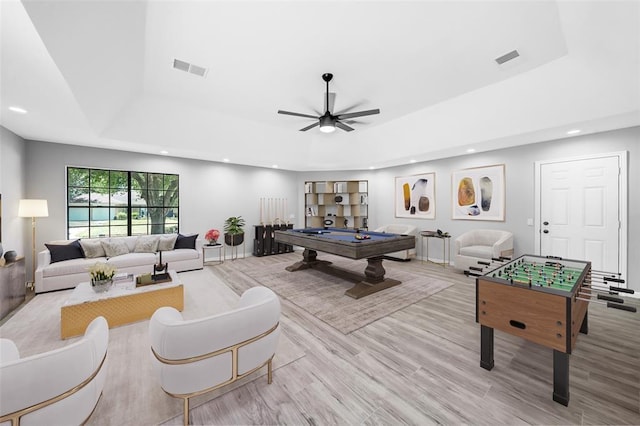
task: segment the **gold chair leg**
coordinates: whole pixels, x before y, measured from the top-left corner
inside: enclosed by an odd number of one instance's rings
[[[184,418],[183,420],[184,426],[188,426],[189,422],[189,399],[190,398],[186,397],[184,399]]]
[[[272,359],[270,359],[267,364],[268,372],[268,384],[271,384],[272,382]]]

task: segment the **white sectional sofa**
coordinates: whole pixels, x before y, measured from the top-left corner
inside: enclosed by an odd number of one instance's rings
[[[151,236],[134,236],[92,239],[52,241],[46,244],[47,249],[38,253],[37,268],[35,272],[35,293],[73,288],[82,282],[90,281],[88,267],[98,262],[102,262],[115,265],[118,273],[131,273],[136,274],[151,273],[153,265],[159,261],[158,248],[162,249],[162,263],[168,263],[169,269],[179,272],[203,268],[202,246],[204,241],[194,236],[179,236],[175,233]],[[109,250],[100,252],[100,246],[107,246]],[[161,246],[152,244],[155,237]]]

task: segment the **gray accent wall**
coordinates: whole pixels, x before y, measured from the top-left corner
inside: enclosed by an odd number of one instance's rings
[[[626,151],[628,155],[628,286],[640,291],[640,193],[636,184],[640,181],[640,127],[624,129],[442,159],[386,169],[331,172],[294,172],[229,164],[32,141],[26,143],[25,166],[15,171],[5,172],[6,158],[2,158],[2,176],[3,202],[7,176],[25,172],[26,194],[29,198],[48,198],[50,217],[38,220],[38,248],[47,241],[65,238],[66,229],[65,192],[65,169],[68,165],[154,172],[176,173],[180,174],[181,232],[202,234],[212,226],[221,230],[226,216],[241,215],[248,220],[246,252],[252,253],[253,225],[259,223],[259,198],[287,198],[295,226],[304,226],[304,182],[308,180],[369,180],[369,229],[390,223],[409,223],[421,230],[443,230],[455,237],[473,228],[507,229],[515,233],[515,255],[536,253],[534,227],[527,224],[527,219],[534,219],[534,176],[535,162],[603,153]],[[505,164],[506,196],[506,213],[504,222],[451,220],[451,173],[456,170],[496,164]],[[394,177],[434,172],[436,183],[436,219],[398,219],[394,217]]]
[[[180,174],[180,233],[185,234],[198,233],[202,238],[208,229],[215,228],[222,232],[225,219],[230,216],[241,216],[246,219],[245,246],[247,256],[253,252],[253,225],[259,224],[259,201],[261,197],[272,198],[287,198],[289,206],[296,206],[297,200],[296,173],[282,170],[241,166],[230,164],[143,154],[43,142],[29,141],[27,150],[28,178],[27,191],[35,198],[48,198],[50,216],[39,222],[38,235],[38,247],[42,250],[44,242],[66,239],[66,166],[72,166]]]
[[[31,251],[31,220],[17,217],[19,200],[28,197],[26,190],[26,144],[23,139],[0,125],[0,193],[2,197],[2,225],[1,240],[4,251],[15,250],[19,256]],[[27,280],[31,274],[30,255],[27,261]]]
[[[536,161],[553,160],[620,151],[628,151],[628,218],[627,285],[640,292],[640,203],[640,190],[637,185],[640,180],[640,127],[624,129],[538,143],[511,148],[478,153],[366,172],[359,171],[335,173],[331,172],[323,173],[312,172],[299,174],[299,189],[305,180],[342,180],[369,179],[369,229],[390,223],[401,223],[414,225],[421,230],[442,230],[452,234],[452,254],[454,238],[471,229],[505,229],[514,233],[514,245],[515,255],[536,254],[534,227],[527,225],[527,219],[534,219],[535,188],[534,175]],[[496,164],[505,164],[506,202],[505,222],[461,220],[452,220],[452,171]],[[435,172],[436,218],[431,220],[395,218],[394,205],[395,177],[421,174]],[[436,253],[440,253],[441,248],[433,249],[438,242],[433,241],[429,249]],[[417,254],[421,256],[421,246]]]

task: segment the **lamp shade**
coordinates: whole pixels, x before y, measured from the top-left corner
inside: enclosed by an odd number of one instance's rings
[[[48,207],[47,200],[41,199],[22,199],[19,201],[18,216],[21,217],[48,217]]]

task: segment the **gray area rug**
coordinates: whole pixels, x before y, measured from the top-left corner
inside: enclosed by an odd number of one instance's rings
[[[182,419],[182,400],[170,397],[162,390],[152,367],[148,328],[149,320],[139,322],[110,329],[107,363],[107,378],[101,399],[87,425],[155,425],[175,417]],[[62,347],[76,341],[80,338],[60,340],[60,308],[72,290],[38,294],[0,327],[0,337],[12,339],[20,349],[21,358]],[[202,270],[177,274],[185,288],[185,308],[182,315],[187,319],[194,319],[227,311],[235,306],[239,296],[206,268]],[[273,365],[275,370],[304,356],[304,352],[287,337],[287,331],[284,326]],[[266,381],[266,367],[228,386],[191,399],[191,408],[196,407],[225,393],[258,378]]]
[[[301,252],[286,254],[263,257],[252,257],[230,261],[213,268],[228,284],[236,289],[254,285],[263,285],[272,289],[282,298],[286,299],[343,333],[348,334],[370,323],[393,313],[449,287],[453,284],[430,276],[428,270],[420,267],[420,261],[402,262],[384,261],[383,265],[386,271],[386,277],[401,280],[401,284],[359,299],[354,299],[343,294],[353,286],[354,282],[312,269],[293,272],[287,272],[284,268],[302,259]],[[332,261],[334,266],[362,275],[367,264],[366,260],[355,261],[319,252],[318,259]]]

